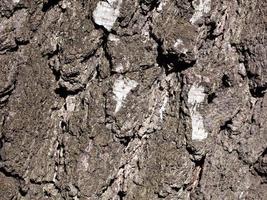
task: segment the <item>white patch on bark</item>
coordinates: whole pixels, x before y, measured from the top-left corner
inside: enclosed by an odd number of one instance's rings
[[[113,34],[109,34],[108,39],[108,40],[116,43],[119,42],[120,39],[115,35]]]
[[[13,0],[13,3],[19,3],[21,1],[19,0]]]
[[[81,161],[84,171],[88,171],[87,170],[89,166],[88,160],[88,156],[87,155],[83,155],[83,158],[82,156]]]
[[[86,171],[87,171],[87,170],[89,166],[88,160],[89,158],[90,153],[93,148],[93,144],[92,140],[90,140],[88,145],[85,150],[86,151],[82,154],[81,161],[81,165],[83,170]]]
[[[102,1],[98,2],[97,6],[94,11],[93,14],[93,18],[95,23],[99,25],[104,27],[106,30],[110,31],[112,28],[116,20],[120,13],[119,11],[122,0],[108,0],[106,1]]]
[[[246,73],[246,69],[243,63],[241,63],[240,62],[238,71],[242,76],[246,76],[247,72]]]
[[[114,84],[113,90],[114,96],[115,94],[114,98],[117,102],[115,110],[115,113],[117,113],[120,109],[122,106],[123,102],[126,98],[129,92],[139,84],[136,81],[128,79],[129,78],[121,78],[117,80],[116,80]]]
[[[158,13],[159,12],[162,12],[163,11],[163,7],[166,5],[166,1],[164,0],[162,0],[156,9]]]
[[[54,171],[55,169],[55,171],[53,175],[53,179],[52,179],[54,183],[56,182],[57,174],[58,167],[56,165]]]
[[[199,112],[197,110],[199,104],[203,102],[205,98],[204,87],[200,86],[195,86],[197,85],[193,84],[189,91],[188,95],[188,99],[189,109],[191,117],[192,125],[192,140],[200,140],[200,141],[207,138],[208,134],[205,129],[204,127],[203,118]]]
[[[71,97],[73,96],[68,96],[66,99],[66,110],[72,112],[75,110],[75,104],[76,100],[75,96]]]
[[[64,9],[72,7],[71,6],[71,2],[68,2],[68,0],[64,0],[62,1],[61,2],[61,8]]]
[[[163,104],[162,105],[159,111],[160,115],[160,119],[163,120],[163,113],[165,112],[167,103],[168,101],[168,97],[167,94],[164,98]]]
[[[123,72],[123,68],[124,69],[122,64],[120,62],[119,64],[115,66],[115,71],[119,73]]]
[[[193,24],[200,19],[201,19],[201,18],[204,14],[209,12],[211,9],[211,0],[194,0],[193,3],[193,7],[194,5],[195,12],[192,17],[191,16],[190,22]],[[197,3],[198,1],[198,5]]]
[[[182,40],[178,38],[174,44],[173,46],[175,46],[173,47],[178,49],[179,48],[182,53],[186,54],[188,51],[188,49],[183,47],[185,46],[183,41]]]
[[[176,48],[181,45],[184,45],[183,41],[181,39],[177,39],[174,45],[175,49]]]

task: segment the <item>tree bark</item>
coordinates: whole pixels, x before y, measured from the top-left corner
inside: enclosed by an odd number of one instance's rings
[[[225,199],[267,199],[267,77],[266,24],[267,2],[263,0],[132,0],[1,0],[0,6],[0,199],[37,200],[45,199],[64,200],[128,200]]]

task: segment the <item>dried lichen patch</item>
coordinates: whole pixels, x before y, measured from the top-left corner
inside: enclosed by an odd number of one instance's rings
[[[128,79],[129,78],[121,78],[117,80],[116,80],[114,84],[113,90],[114,96],[115,94],[114,98],[117,102],[115,110],[115,113],[117,113],[120,109],[129,92],[139,84],[136,81]]]
[[[101,1],[98,3],[96,8],[93,13],[93,16],[95,23],[99,25],[104,27],[106,30],[110,31],[112,28],[116,20],[120,13],[119,11],[121,3],[121,0],[118,1],[114,0],[110,0],[108,1]]]
[[[191,16],[190,22],[193,24],[199,20],[203,15],[204,14],[209,12],[211,8],[211,1],[209,0],[199,0],[198,2],[200,3],[196,4],[196,1],[193,1],[194,9],[195,7],[195,12],[192,17]]]
[[[188,99],[189,109],[191,117],[192,125],[192,140],[202,140],[207,138],[208,134],[204,127],[203,118],[201,114],[197,111],[199,104],[203,102],[205,98],[204,88],[201,86],[196,86],[194,83],[190,89],[188,95]]]
[[[167,94],[164,98],[163,103],[159,111],[160,115],[160,119],[163,120],[163,113],[165,112],[167,103],[169,98],[168,98]]]

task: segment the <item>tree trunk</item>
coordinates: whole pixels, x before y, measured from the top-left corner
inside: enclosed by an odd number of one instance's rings
[[[248,199],[267,200],[267,77],[266,24],[267,2],[263,0],[108,0],[1,0],[0,5],[0,193],[0,199],[37,200],[49,199],[56,200],[151,200],[164,199],[168,200],[187,199],[205,200],[232,199]]]

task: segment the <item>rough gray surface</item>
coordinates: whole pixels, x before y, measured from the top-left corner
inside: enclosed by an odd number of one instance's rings
[[[43,199],[106,200],[205,199],[248,199],[263,200],[267,199],[267,95],[266,21],[267,3],[263,0],[187,0],[102,0],[0,0],[0,199],[39,200]]]

